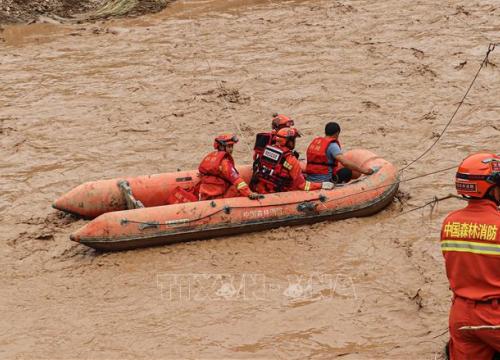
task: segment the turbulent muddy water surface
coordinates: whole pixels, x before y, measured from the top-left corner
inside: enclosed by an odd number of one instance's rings
[[[477,71],[490,42],[500,40],[500,11],[498,1],[424,1],[420,0],[348,1],[179,1],[159,14],[92,24],[12,26],[0,33],[0,237],[1,290],[0,358],[177,359],[186,358],[219,359],[439,359],[445,342],[450,295],[438,244],[439,226],[446,212],[464,205],[455,199],[440,203],[431,214],[428,208],[397,217],[402,212],[453,191],[453,170],[403,183],[403,204],[397,201],[376,216],[133,251],[101,254],[70,241],[69,234],[86,223],[58,213],[49,207],[55,198],[84,181],[195,168],[218,132],[233,131],[242,135],[234,155],[238,163],[250,162],[253,134],[269,127],[272,112],[288,113],[305,134],[297,146],[301,152],[332,118],[341,122],[344,148],[367,148],[401,167],[423,152],[443,129]],[[491,65],[483,69],[458,115],[432,151],[405,172],[404,179],[456,165],[468,153],[481,150],[499,151],[500,48],[490,54]]]

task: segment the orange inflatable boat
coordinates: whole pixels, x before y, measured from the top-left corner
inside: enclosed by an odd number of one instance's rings
[[[135,198],[143,203],[145,208],[126,210],[125,198],[116,184],[120,179],[84,183],[60,198],[54,204],[55,208],[86,217],[99,216],[71,235],[72,240],[100,250],[122,250],[255,231],[285,226],[371,215],[381,210],[391,202],[398,188],[397,172],[394,165],[366,150],[354,150],[346,153],[346,157],[359,164],[380,168],[377,172],[369,176],[364,176],[345,185],[336,187],[332,190],[296,191],[266,195],[262,200],[251,200],[243,197],[203,201],[171,205],[164,205],[169,192],[177,186],[190,187],[196,184],[198,176],[196,171],[171,173],[126,179],[129,183]],[[251,175],[251,167],[245,166],[240,169],[241,174],[248,182]]]

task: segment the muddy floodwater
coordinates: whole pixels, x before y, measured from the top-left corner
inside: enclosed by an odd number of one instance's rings
[[[234,153],[237,163],[249,163],[254,134],[269,127],[272,112],[281,112],[293,117],[304,134],[297,147],[302,154],[311,139],[322,133],[325,123],[335,118],[342,126],[341,140],[344,148],[367,148],[402,168],[429,147],[446,125],[478,69],[490,42],[500,42],[500,4],[496,1],[349,0],[270,1],[202,0],[177,2],[159,14],[85,24],[42,24],[6,26],[0,34],[0,310],[0,358],[5,359],[346,359],[441,359],[445,341],[450,294],[438,242],[440,224],[446,214],[464,204],[454,199],[400,216],[402,212],[453,192],[454,170],[401,183],[402,198],[374,217],[276,229],[258,233],[116,253],[99,253],[69,240],[69,234],[87,222],[62,215],[51,208],[52,200],[85,181],[196,168],[218,132],[233,131],[242,138]],[[404,180],[455,165],[470,152],[484,150],[499,152],[500,118],[500,48],[490,53],[490,64],[481,71],[466,101],[441,139],[428,154],[403,172]]]

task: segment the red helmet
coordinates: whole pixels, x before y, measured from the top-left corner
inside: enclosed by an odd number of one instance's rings
[[[279,114],[275,113],[274,115],[273,113],[272,126],[272,130],[277,131],[281,129],[286,127],[290,127],[294,126],[294,121],[288,117],[282,114]]]
[[[222,135],[217,136],[214,141],[214,148],[217,150],[220,146],[225,147],[228,145],[232,145],[238,142],[239,140],[237,136],[233,134],[220,134]]]
[[[489,153],[479,153],[477,154],[471,155],[464,159],[460,165],[456,174],[456,187],[458,194],[472,198],[483,198],[494,185],[500,186],[500,156]]]
[[[302,137],[299,131],[295,128],[291,127],[291,128],[286,127],[281,129],[276,133],[276,142],[278,145],[285,146],[288,141],[290,140],[294,140],[298,137]]]

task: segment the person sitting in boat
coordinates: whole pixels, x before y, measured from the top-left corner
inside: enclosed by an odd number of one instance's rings
[[[258,158],[263,155],[264,150],[267,145],[274,145],[275,141],[276,134],[280,129],[294,126],[294,120],[282,114],[274,113],[271,125],[272,130],[269,132],[264,132],[256,134],[256,139],[254,147],[254,161]],[[299,154],[295,151],[292,152],[298,159]]]
[[[328,122],[325,127],[325,137],[316,137],[310,144],[307,149],[307,164],[305,172],[309,181],[331,181],[335,183],[348,183],[352,178],[356,178],[363,174],[369,175],[373,173],[373,169],[366,167],[362,167],[351,161],[344,156],[341,145],[339,141],[339,136],[341,129],[338,123],[334,122]]]
[[[214,141],[214,147],[216,151],[209,153],[201,162],[198,169],[201,177],[198,190],[199,200],[206,200],[220,198],[228,198],[232,197],[245,196],[251,199],[260,199],[262,196],[251,191],[247,183],[241,177],[236,169],[232,154],[234,144],[238,142],[237,136],[232,134],[224,134],[216,137]]]
[[[292,153],[295,146],[295,142],[296,138],[301,136],[297,129],[293,128],[283,128],[276,132],[276,145],[266,145],[261,157],[258,158],[255,166],[251,184],[253,189],[257,192],[261,194],[290,191],[295,190],[303,190],[332,189],[335,185],[331,182],[316,182],[306,181],[302,173],[300,164],[298,160]]]

